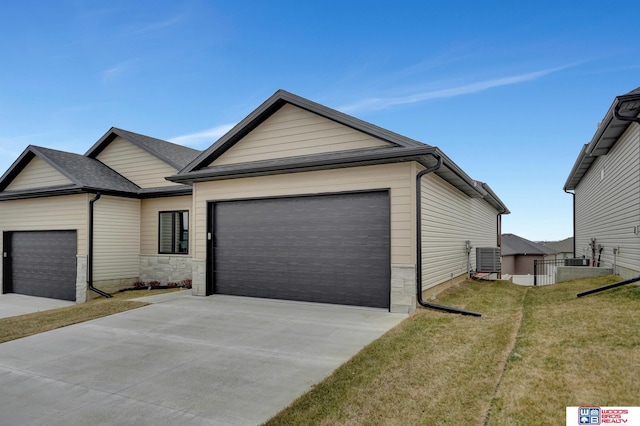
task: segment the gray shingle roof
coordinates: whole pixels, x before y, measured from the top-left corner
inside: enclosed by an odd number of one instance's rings
[[[70,179],[78,186],[84,188],[91,188],[135,193],[141,188],[99,161],[81,155],[47,148],[41,147],[32,147],[36,154],[41,154],[40,157],[47,161],[59,171]]]
[[[561,253],[572,253],[574,248],[573,246],[574,242],[574,237],[570,237],[560,241],[545,242],[544,245],[549,248]]]
[[[502,234],[502,244],[501,248],[503,256],[516,255],[542,255],[555,254],[556,251],[545,246],[531,241],[513,234]]]
[[[88,154],[96,154],[118,135],[167,162],[171,161],[172,165],[178,169],[193,159],[200,151],[119,129],[111,129],[86,155],[82,155],[48,148],[29,145],[0,179],[0,200],[100,191],[117,195],[139,198],[147,198],[157,196],[166,196],[187,193],[191,193],[191,187],[186,185],[142,189],[137,185]],[[5,191],[6,187],[36,155],[70,180],[69,184],[21,190]]]

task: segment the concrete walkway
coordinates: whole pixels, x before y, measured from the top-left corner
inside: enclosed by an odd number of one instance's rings
[[[75,305],[75,302],[24,295],[12,293],[8,293],[6,294],[0,294],[0,318],[4,318],[31,313],[43,311],[62,307]]]
[[[224,296],[197,297],[181,292],[173,296],[161,295],[151,297],[156,303],[146,307],[0,344],[0,424],[59,425],[79,424],[108,425],[255,425],[267,420],[355,354],[363,347],[403,320],[407,315],[394,314],[378,309]]]

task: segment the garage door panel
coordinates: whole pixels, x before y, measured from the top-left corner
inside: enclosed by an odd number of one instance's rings
[[[12,292],[21,294],[75,301],[76,263],[77,239],[75,231],[39,231],[35,232],[14,232],[11,236],[11,274]]]
[[[223,202],[215,204],[215,291],[219,293],[239,295],[382,307],[389,307],[390,229],[388,192],[345,194],[276,199]]]

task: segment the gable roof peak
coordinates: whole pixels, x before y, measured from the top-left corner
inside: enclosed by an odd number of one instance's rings
[[[207,166],[285,105],[289,104],[305,110],[378,139],[382,140],[399,149],[406,148],[429,147],[430,146],[372,124],[339,111],[317,103],[282,89],[278,89],[276,92],[207,149],[181,170],[179,174],[185,174]]]
[[[131,193],[137,193],[139,187],[100,162],[83,155],[34,145],[29,145],[0,179],[0,191],[4,191],[13,179],[20,174],[33,158],[37,157],[41,159],[58,172],[70,180],[69,189],[76,189],[80,190],[89,188],[109,190]]]
[[[199,150],[187,147],[170,142],[115,127],[111,127],[87,152],[85,156],[95,158],[114,140],[119,136],[124,139],[173,167],[175,170],[180,170],[200,154]]]

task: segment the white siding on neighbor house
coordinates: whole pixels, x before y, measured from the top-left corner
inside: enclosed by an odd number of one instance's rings
[[[192,207],[192,196],[185,196],[167,197],[142,200],[141,205],[140,225],[141,239],[141,255],[159,255],[158,244],[159,212],[164,211],[173,211],[184,210],[191,211]],[[190,233],[189,244],[192,245],[192,227],[189,228]],[[188,221],[191,223],[191,213]],[[191,246],[188,252],[191,253]]]
[[[71,184],[72,182],[66,177],[42,159],[36,156],[28,163],[25,167],[12,181],[5,190],[20,190],[47,187],[59,185]]]
[[[357,149],[389,146],[390,144],[318,115],[292,105],[286,104],[213,162],[211,165],[219,165],[314,154]]]
[[[0,202],[0,231],[68,230],[77,230],[77,255],[87,255],[87,239],[88,207],[89,196],[84,194],[6,201]],[[0,247],[4,244],[0,238]],[[0,261],[0,270],[2,265]],[[0,271],[0,280],[2,275]]]
[[[195,227],[192,234],[194,258],[202,260],[206,259],[206,235],[207,201],[294,195],[299,194],[314,194],[383,189],[390,189],[391,219],[391,264],[404,264],[415,265],[415,215],[411,206],[415,199],[415,192],[413,184],[415,180],[415,166],[412,162],[391,164],[306,172],[277,175],[195,183],[193,191],[194,205],[193,223]]]
[[[467,272],[467,256],[464,243],[468,239],[473,247],[471,251],[471,269],[475,270],[475,247],[496,247],[498,238],[497,211],[482,198],[470,198],[433,173],[423,177],[421,184],[422,257],[423,289],[437,285]]]
[[[139,276],[140,231],[140,200],[109,196],[102,196],[94,205],[94,281],[134,278]]]
[[[637,271],[640,270],[640,235],[634,234],[634,227],[640,226],[640,125],[633,123],[606,155],[598,157],[593,163],[576,188],[575,192],[576,212],[576,256],[580,257],[584,255],[590,259],[592,255],[589,245],[592,238],[596,238],[596,243],[604,246],[600,265],[610,267],[613,263],[613,248],[618,247],[617,265]]]
[[[142,188],[149,188],[170,186],[178,184],[166,180],[165,177],[176,174],[177,170],[160,159],[131,143],[117,136],[103,151],[98,154],[96,158],[103,163],[131,181]]]

